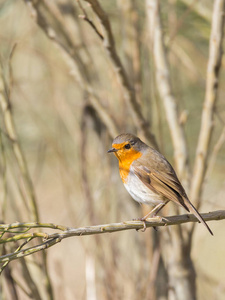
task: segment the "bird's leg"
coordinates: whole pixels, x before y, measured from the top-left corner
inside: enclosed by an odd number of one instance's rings
[[[170,201],[166,201],[166,202],[161,203],[156,206],[146,215],[139,220],[143,221],[144,226],[142,231],[143,233],[146,229],[146,221],[149,216],[152,215],[153,217],[157,215],[157,213]],[[157,230],[156,227],[152,227],[156,230]]]
[[[158,212],[170,201],[165,201],[167,202],[164,202],[162,206],[161,206],[157,209],[156,210],[152,216],[154,217],[157,216]]]
[[[145,221],[150,215],[154,216],[165,206],[167,202],[163,203],[161,203],[154,207],[148,214],[141,218],[142,221]]]

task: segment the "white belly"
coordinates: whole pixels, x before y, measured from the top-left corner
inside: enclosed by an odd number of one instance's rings
[[[164,197],[153,192],[144,184],[142,182],[135,174],[130,173],[128,177],[127,182],[123,184],[133,199],[140,203],[141,203],[154,206],[155,205],[165,202],[163,198]]]

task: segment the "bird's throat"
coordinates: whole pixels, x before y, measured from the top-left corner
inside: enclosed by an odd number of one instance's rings
[[[132,150],[130,153],[125,153],[127,154],[122,156],[122,157],[116,153],[115,154],[117,157],[119,161],[119,170],[121,178],[124,184],[125,182],[126,184],[130,170],[130,167],[133,162],[137,159],[142,156],[142,153],[137,151]]]

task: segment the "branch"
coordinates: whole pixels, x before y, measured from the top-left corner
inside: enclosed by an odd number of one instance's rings
[[[217,97],[218,99],[218,90],[219,72],[221,67],[221,63],[223,51],[222,46],[224,30],[225,8],[225,0],[216,0],[214,3],[214,7],[212,23],[212,28],[210,40],[209,58],[208,62],[207,73],[206,92],[202,115],[201,125],[197,148],[195,161],[194,166],[195,166],[192,181],[192,185],[190,194],[190,198],[193,203],[197,203],[198,207],[201,195],[202,186],[205,176],[210,143],[212,135],[214,115],[214,113]]]
[[[119,223],[115,223],[91,226],[86,227],[74,228],[69,228],[64,226],[47,223],[24,223],[2,224],[0,226],[0,232],[2,232],[2,237],[5,232],[12,234],[15,233],[15,235],[11,237],[1,238],[0,243],[4,243],[13,242],[24,239],[25,240],[29,239],[42,238],[42,242],[40,244],[24,249],[7,254],[0,257],[0,263],[3,263],[20,258],[48,248],[60,242],[64,239],[75,236],[81,236],[98,234],[109,233],[133,229],[138,230],[143,229],[143,221],[127,221]],[[167,218],[159,217],[149,218],[146,223],[146,227],[153,227],[177,225],[180,224],[194,222],[198,222],[197,218],[191,214],[186,214],[182,215],[165,217]],[[225,219],[225,210],[216,211],[202,214],[203,219],[206,221],[217,220],[221,220]],[[39,232],[31,233],[27,233],[28,229],[29,230],[33,228],[43,228],[58,229],[62,231],[61,233],[56,233],[50,234]]]
[[[81,4],[79,0],[77,0],[78,5],[82,11],[83,13],[83,15],[79,15],[79,17],[86,21],[93,29],[102,41],[104,38],[100,32],[98,30],[94,23],[89,19],[87,14],[85,10]]]
[[[25,190],[23,192],[24,201],[24,205],[27,209],[27,202],[29,205],[29,209],[31,212],[33,220],[39,221],[39,216],[34,187],[30,174],[25,156],[22,148],[16,131],[16,127],[14,121],[11,103],[10,98],[10,86],[6,79],[3,63],[0,56],[0,107],[2,111],[3,116],[3,120],[7,134],[9,138],[15,159],[18,166],[19,171],[21,175]],[[32,294],[35,299],[41,299],[39,293],[38,287],[34,282],[27,267],[26,262],[21,260],[24,277],[25,280],[29,286]],[[52,289],[50,279],[48,273],[47,266],[46,253],[42,251],[42,260],[40,266],[41,271],[42,269],[42,277],[44,280],[48,293],[49,299],[53,299]],[[12,69],[11,62],[12,58],[16,45],[14,45],[10,54],[9,59],[9,76],[10,82],[12,85]],[[16,253],[20,252],[22,248],[35,237],[30,237],[21,245],[17,248]],[[6,267],[10,260],[5,262],[0,270],[1,275],[2,270]],[[4,183],[5,189],[6,191],[6,183]],[[3,207],[3,213],[4,211],[4,205]],[[5,233],[3,232],[1,236]]]
[[[212,151],[211,156],[209,159],[208,167],[207,170],[206,174],[206,178],[208,178],[210,173],[211,173],[216,161],[216,159],[218,155],[218,153],[222,147],[225,142],[225,126],[224,126],[222,131],[219,137],[217,142],[215,143]]]
[[[61,14],[56,4],[48,1],[44,1],[24,0],[28,7],[31,12],[31,16],[36,18],[34,18],[36,22],[46,35],[61,52],[65,61],[71,70],[71,74],[78,83],[81,88],[88,93],[89,97],[89,101],[98,114],[101,120],[105,125],[112,139],[118,134],[118,130],[117,125],[114,119],[111,114],[107,111],[100,101],[99,96],[95,93],[93,88],[90,82],[91,74],[90,67],[84,62],[76,44],[69,30],[66,25],[65,19]],[[84,47],[85,51],[87,51],[87,47]],[[77,37],[74,38],[77,40]]]
[[[35,221],[39,221],[39,215],[37,206],[35,193],[33,183],[28,169],[27,162],[22,149],[17,133],[12,112],[12,108],[10,100],[10,89],[7,83],[5,76],[5,71],[3,67],[3,62],[0,56],[0,105],[2,112],[3,116],[3,120],[7,134],[12,142],[12,146],[13,152],[15,158],[26,189],[27,195],[28,195],[27,200],[29,203],[29,208],[32,213],[32,217]],[[15,46],[14,46],[11,52],[9,59],[10,59],[9,64],[9,72],[11,69],[11,61]],[[13,76],[10,71],[10,77]]]
[[[159,8],[159,0],[146,0],[146,7],[149,30],[150,36],[152,41],[153,49],[154,60],[156,71],[156,79],[158,91],[161,98],[163,102],[173,144],[174,150],[174,156],[176,165],[176,169],[178,173],[180,178],[187,179],[188,177],[187,170],[188,170],[187,166],[188,158],[186,138],[184,132],[183,125],[179,121],[179,116],[178,112],[177,101],[173,93],[172,88],[170,77],[171,77],[169,67],[168,61],[165,49],[162,28],[160,15]]]
[[[122,89],[124,99],[130,107],[132,112],[134,116],[134,120],[139,129],[141,130],[146,139],[150,142],[153,147],[158,148],[157,143],[155,137],[151,132],[149,128],[148,123],[145,119],[141,109],[141,107],[137,101],[134,89],[131,85],[124,67],[116,50],[115,42],[108,17],[104,10],[102,8],[100,4],[97,0],[84,0],[90,4],[94,12],[98,17],[101,23],[103,30],[103,44],[109,57],[113,67],[116,73]]]

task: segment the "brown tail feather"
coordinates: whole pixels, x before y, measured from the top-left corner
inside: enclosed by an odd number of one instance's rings
[[[190,199],[184,199],[186,200],[185,203],[190,210],[197,218],[203,225],[207,228],[211,235],[213,235],[213,233],[207,224],[197,210],[192,204],[189,200]]]

